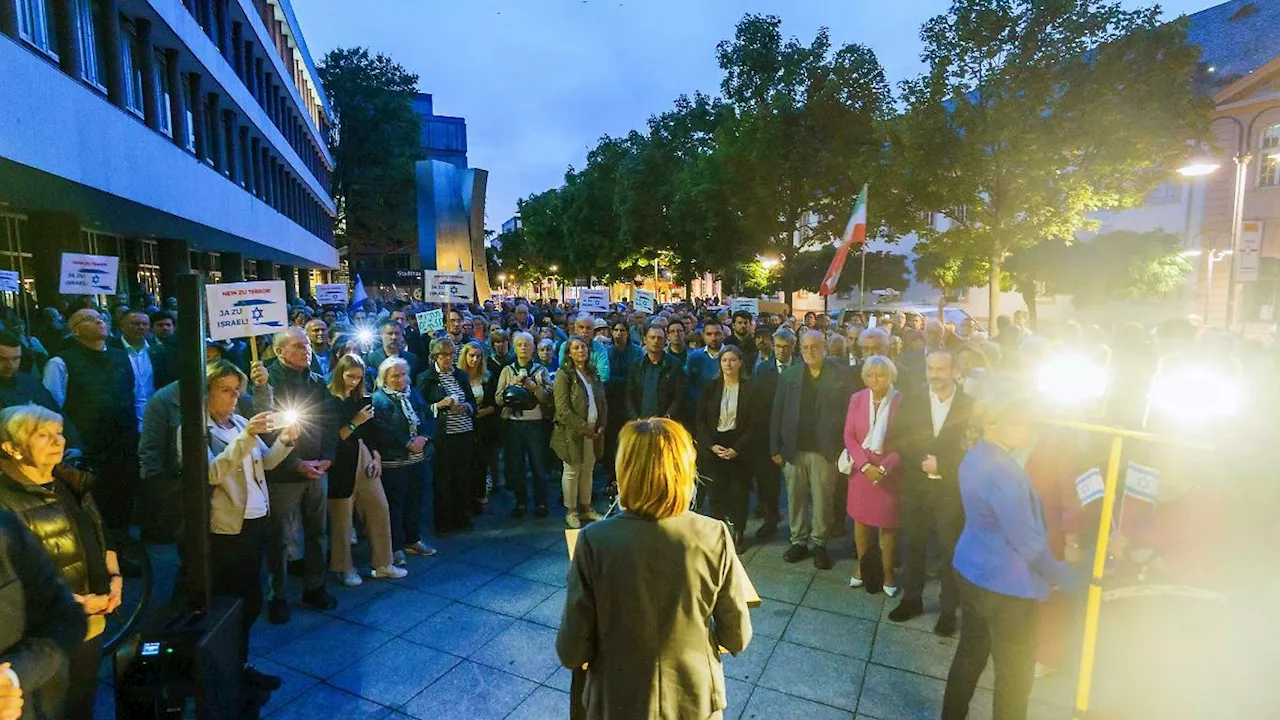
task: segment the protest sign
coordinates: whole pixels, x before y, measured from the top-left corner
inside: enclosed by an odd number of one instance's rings
[[[20,274],[16,271],[0,271],[0,291],[9,292],[20,292],[21,288]]]
[[[730,306],[730,314],[740,311],[744,311],[748,312],[754,317],[758,317],[760,310],[758,298],[732,298]]]
[[[475,297],[474,284],[474,274],[470,272],[423,271],[424,293],[424,300],[428,302],[445,303],[472,303]]]
[[[208,315],[208,333],[210,338],[216,340],[264,335],[282,331],[288,327],[288,308],[284,281],[260,281],[224,284],[206,285],[206,304]]]
[[[656,310],[656,299],[655,294],[651,291],[640,289],[635,290],[634,305],[635,310],[643,312],[647,314],[653,314]]]
[[[436,309],[419,313],[415,316],[418,323],[420,333],[424,336],[438,331],[444,328],[443,310]]]
[[[115,295],[119,268],[119,257],[71,253],[62,253],[61,260],[60,287],[59,292],[65,295]]]
[[[331,284],[317,284],[315,287],[315,294],[316,302],[321,305],[337,305],[346,306],[348,303],[347,285],[339,283],[333,283]]]
[[[606,289],[583,289],[579,297],[579,309],[584,312],[603,313],[608,313],[610,310],[610,302],[609,291]]]

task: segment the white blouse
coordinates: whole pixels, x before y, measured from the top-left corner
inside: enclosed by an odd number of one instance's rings
[[[586,424],[590,427],[594,427],[598,420],[598,412],[594,397],[594,393],[592,384],[580,370],[576,372],[584,385],[587,393],[588,406]]]
[[[721,400],[717,428],[717,432],[725,432],[736,429],[739,401],[739,395],[740,383],[731,385],[725,383]]]

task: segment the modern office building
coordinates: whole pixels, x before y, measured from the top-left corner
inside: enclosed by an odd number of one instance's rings
[[[333,239],[335,206],[329,191],[333,160],[326,146],[332,115],[289,0],[0,0],[0,269],[19,270],[26,287],[44,304],[57,295],[61,253],[70,251],[120,257],[122,296],[144,291],[171,296],[175,274],[189,268],[203,272],[210,282],[284,278],[291,293],[309,294],[309,285],[339,262]]]
[[[429,159],[444,161],[461,168],[467,168],[467,141],[466,120],[460,117],[435,115],[432,95],[428,93],[417,93],[412,104],[421,121],[421,146]]]

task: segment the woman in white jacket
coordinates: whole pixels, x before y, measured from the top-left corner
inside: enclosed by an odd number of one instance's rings
[[[211,517],[210,556],[213,594],[239,598],[242,602],[242,659],[246,683],[253,689],[269,692],[280,688],[280,678],[259,672],[247,664],[249,630],[261,611],[262,568],[267,548],[269,501],[265,471],[276,467],[292,452],[298,433],[297,423],[284,427],[269,450],[260,436],[273,430],[271,423],[272,413],[259,413],[249,420],[234,412],[248,379],[236,366],[224,359],[208,364],[206,374],[208,418],[207,427]]]

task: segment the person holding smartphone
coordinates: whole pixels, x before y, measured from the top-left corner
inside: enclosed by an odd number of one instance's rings
[[[353,510],[359,508],[370,545],[372,578],[400,579],[407,575],[407,570],[393,566],[389,507],[382,483],[382,460],[380,452],[372,444],[374,408],[366,387],[367,368],[359,355],[349,354],[341,357],[334,366],[328,385],[332,400],[332,413],[342,424],[338,431],[338,441],[328,487],[328,506],[330,522],[330,554],[329,569],[348,587],[359,587],[363,581],[354,567],[351,553]]]

